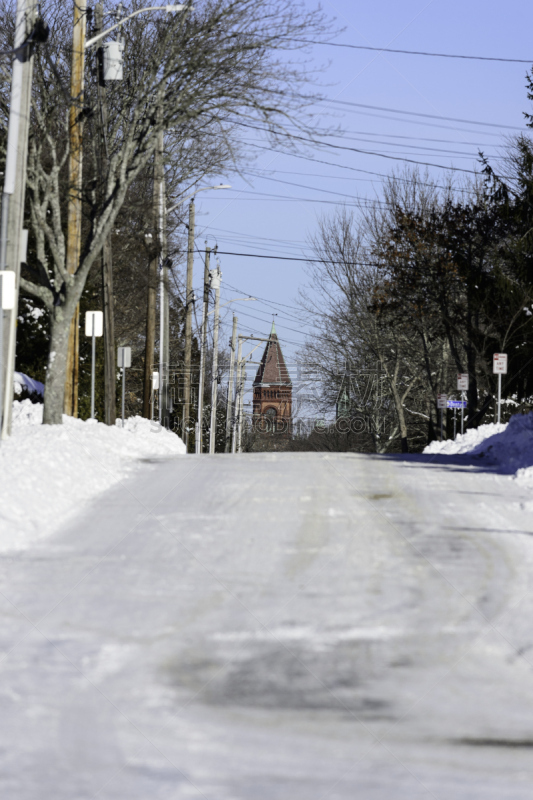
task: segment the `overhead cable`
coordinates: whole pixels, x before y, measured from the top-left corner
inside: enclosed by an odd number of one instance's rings
[[[346,43],[331,42],[295,39],[291,38],[290,41],[307,44],[327,46],[350,49],[400,54],[453,59],[474,60],[479,61],[528,64],[533,64],[533,58],[529,59],[521,59],[501,57],[467,55],[459,54],[448,54],[423,51],[416,51],[383,47],[377,47],[362,45],[357,45]]]

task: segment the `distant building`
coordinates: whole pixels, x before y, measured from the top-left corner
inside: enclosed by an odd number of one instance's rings
[[[269,340],[266,345],[253,385],[253,409],[254,433],[259,435],[259,446],[253,449],[284,449],[292,430],[292,385],[273,322]],[[268,448],[265,439],[270,442]]]

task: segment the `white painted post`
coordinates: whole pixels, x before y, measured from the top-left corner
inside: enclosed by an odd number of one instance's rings
[[[95,339],[103,335],[103,311],[87,311],[85,318],[85,335],[91,337],[92,341],[91,385],[91,419],[95,419]]]
[[[91,375],[91,419],[95,419],[95,338],[95,320],[93,315],[92,320],[92,352]]]

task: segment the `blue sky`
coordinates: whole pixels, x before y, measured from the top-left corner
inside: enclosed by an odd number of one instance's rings
[[[327,97],[334,102],[322,105],[324,125],[333,121],[345,130],[344,140],[330,137],[329,142],[434,164],[473,169],[479,148],[495,157],[501,150],[505,135],[524,128],[523,111],[530,110],[525,88],[526,64],[456,60],[316,46],[312,56],[317,65],[331,62],[321,75]],[[320,214],[333,213],[336,202],[353,202],[354,197],[373,198],[380,195],[382,178],[353,170],[360,169],[386,174],[403,163],[371,154],[323,149],[314,151],[315,162],[269,152],[261,153],[245,180],[238,176],[221,176],[232,184],[232,190],[200,194],[197,201],[198,248],[207,236],[210,245],[217,243],[221,251],[303,257],[310,252],[306,244]],[[346,30],[336,38],[336,42],[442,53],[533,59],[531,36],[531,14],[525,2],[488,2],[448,0],[358,3],[339,0],[325,3],[323,7]],[[307,282],[304,262],[220,255],[223,278],[223,297],[227,300],[243,292],[261,298],[261,302],[234,304],[241,332],[268,335],[273,312],[277,312],[276,327],[289,360],[305,338],[305,327],[295,319],[298,288]],[[460,122],[352,107],[343,103],[355,103],[469,121]],[[200,259],[195,260],[195,286],[202,280]],[[221,343],[227,343],[231,313]],[[443,169],[429,168],[435,176],[444,175]],[[318,159],[330,162],[333,166],[318,163]]]

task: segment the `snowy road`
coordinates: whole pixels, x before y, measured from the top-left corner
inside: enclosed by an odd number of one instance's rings
[[[419,800],[531,800],[533,792],[533,493],[509,478],[457,463],[438,464],[428,458],[408,461],[344,454],[269,454],[264,455],[180,457],[146,465],[135,476],[103,496],[98,503],[59,534],[21,553],[1,556],[0,796],[9,800],[190,800]]]

